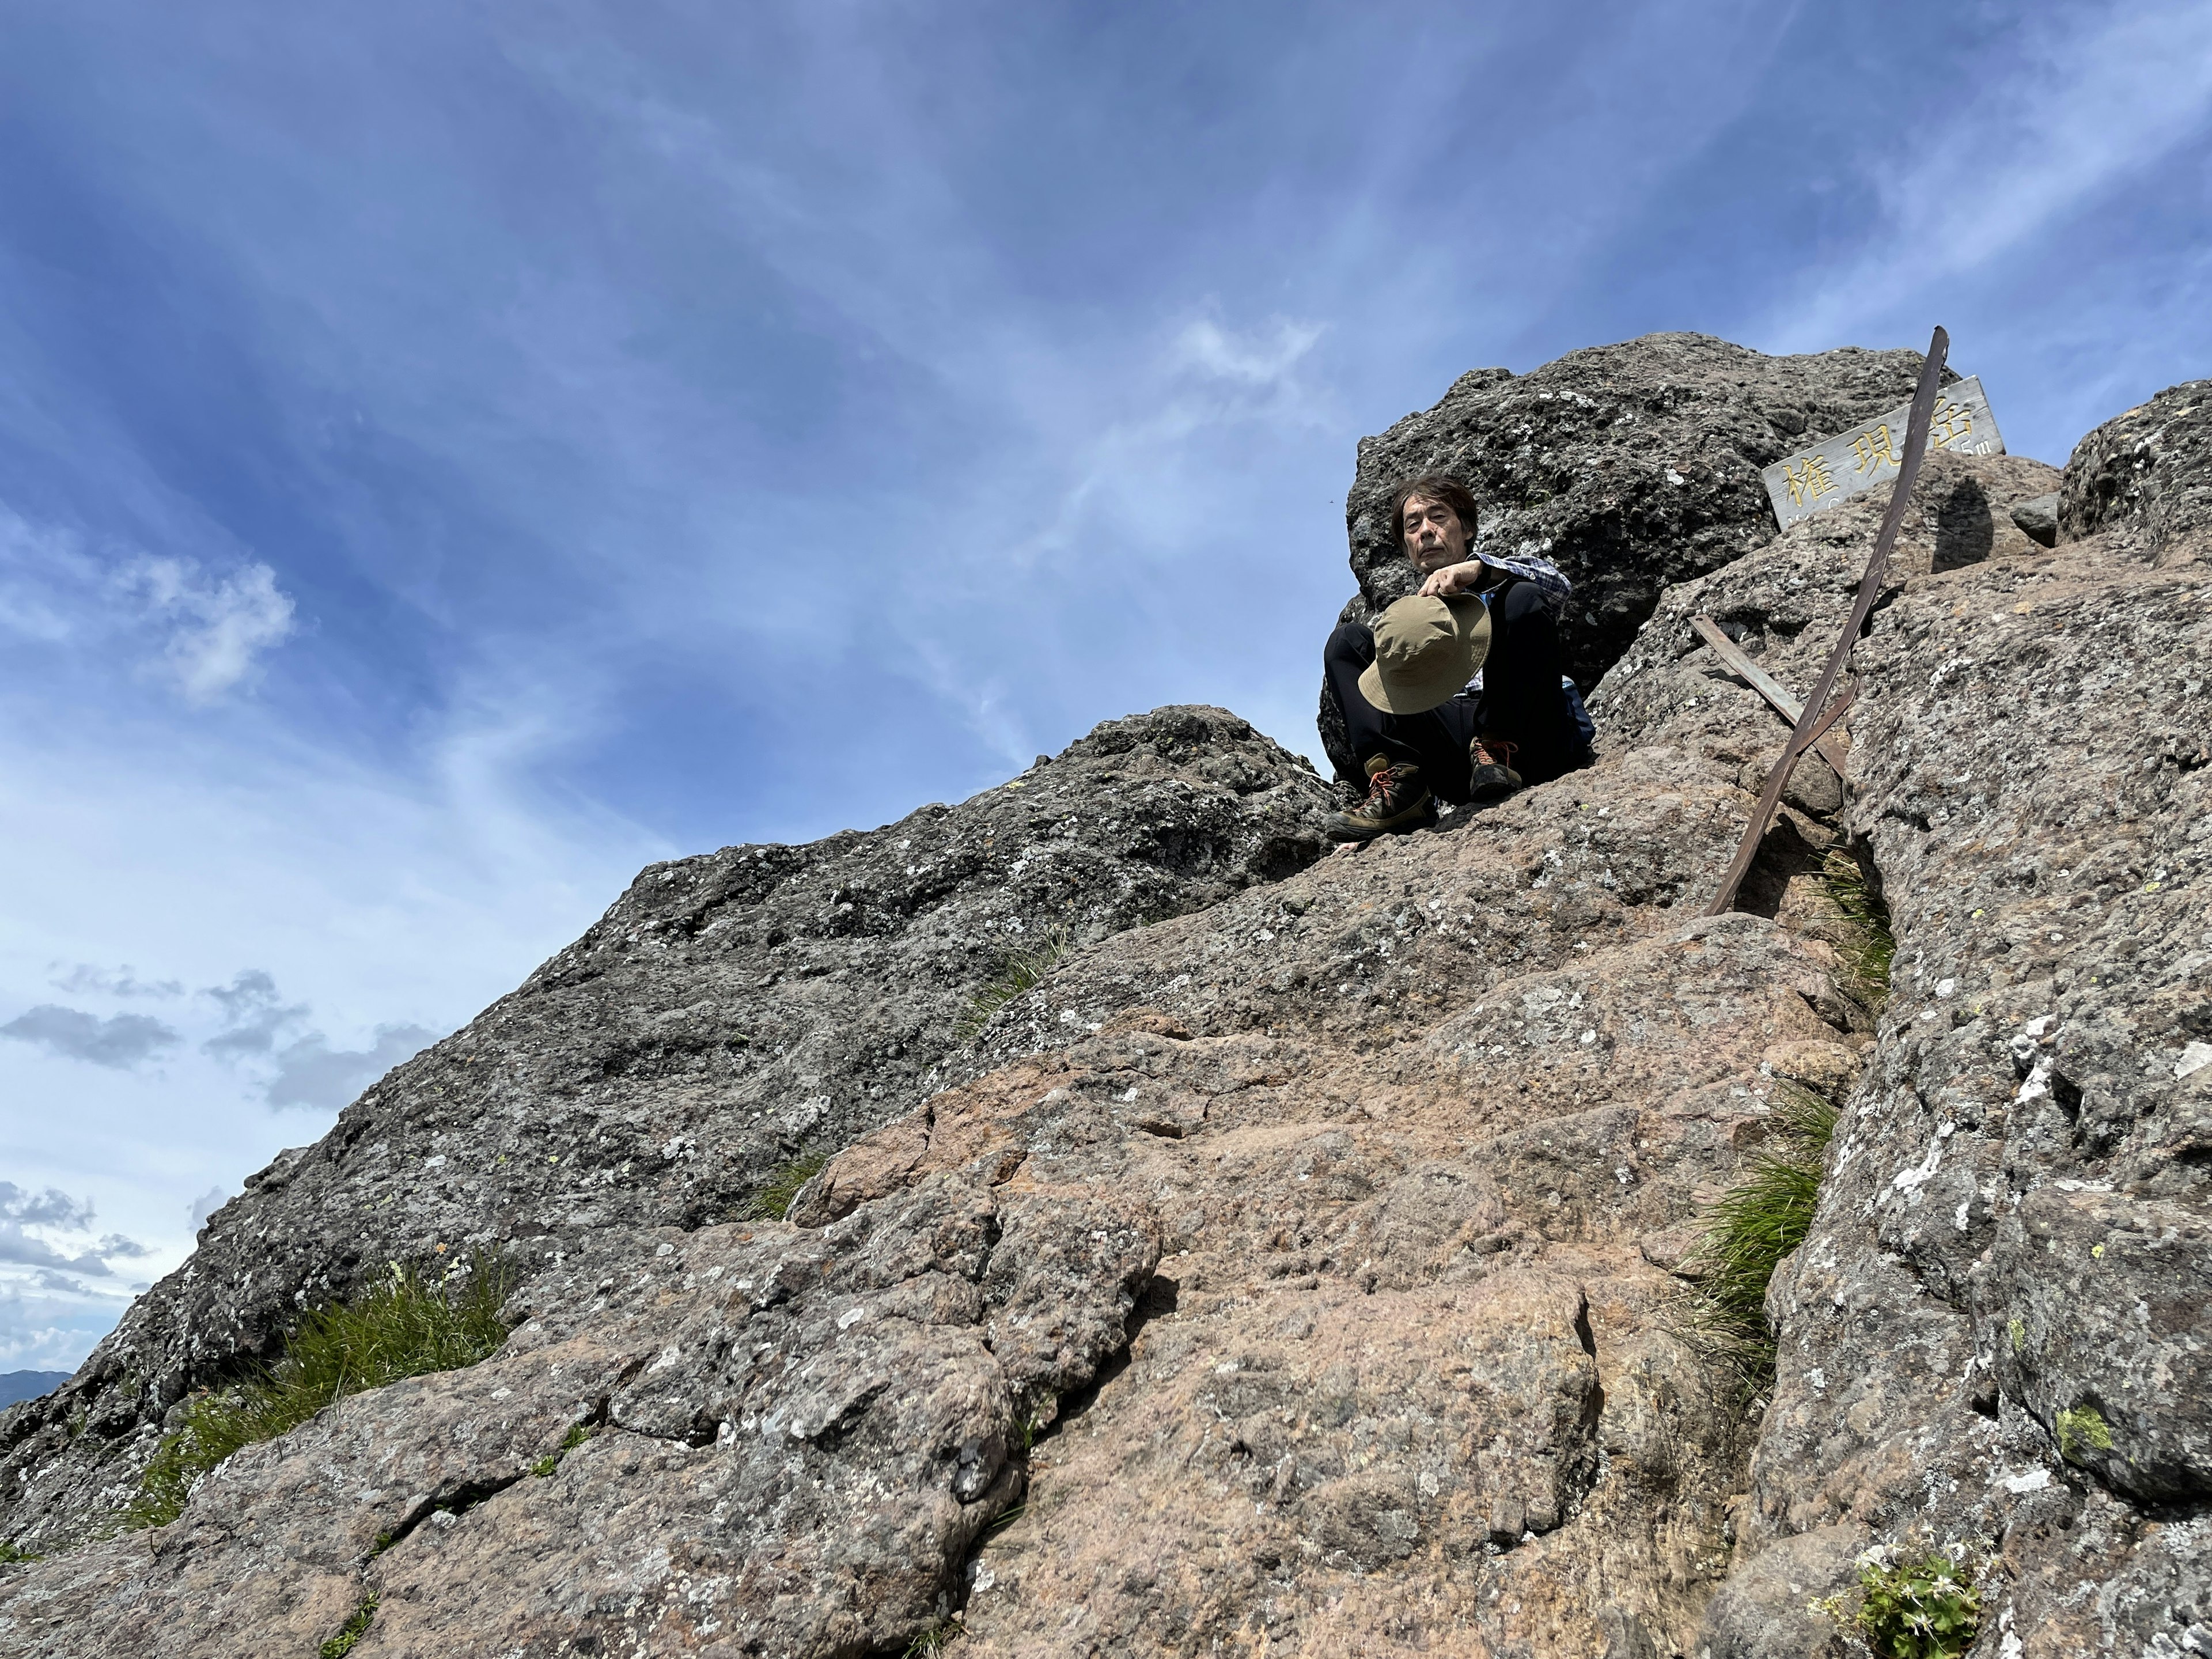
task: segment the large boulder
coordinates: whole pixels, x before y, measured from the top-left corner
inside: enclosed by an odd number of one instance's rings
[[[1778,527],[1759,471],[1812,441],[1844,429],[1911,399],[1922,360],[1918,351],[1848,348],[1809,356],[1771,356],[1708,336],[1669,332],[1573,352],[1519,377],[1501,368],[1465,373],[1435,405],[1362,441],[1346,509],[1351,567],[1360,590],[1343,614],[1358,621],[1413,589],[1413,572],[1393,544],[1387,497],[1399,479],[1428,471],[1450,472],[1471,488],[1482,508],[1479,536],[1487,550],[1535,551],[1559,564],[1577,585],[1562,626],[1569,672],[1588,690],[1623,653],[1668,585],[1705,574],[1773,538]],[[1360,776],[1326,693],[1320,721],[1326,751],[1346,781]]]

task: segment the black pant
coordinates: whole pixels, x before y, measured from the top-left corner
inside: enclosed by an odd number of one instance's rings
[[[1377,755],[1421,766],[1423,780],[1446,801],[1465,801],[1471,773],[1468,742],[1477,734],[1516,744],[1512,764],[1528,783],[1547,781],[1587,763],[1589,756],[1562,690],[1562,661],[1555,623],[1538,587],[1516,580],[1491,592],[1492,642],[1482,668],[1485,686],[1479,699],[1462,691],[1436,709],[1417,715],[1395,715],[1375,708],[1358,690],[1358,675],[1375,659],[1372,632],[1364,623],[1344,623],[1333,632],[1323,651],[1326,683],[1342,713],[1354,756],[1363,763]]]

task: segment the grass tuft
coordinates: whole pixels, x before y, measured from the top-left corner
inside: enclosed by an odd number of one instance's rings
[[[953,1029],[954,1047],[969,1047],[999,1011],[1031,989],[1073,954],[1074,946],[1066,927],[1057,927],[1033,949],[1006,955],[997,971],[971,995],[968,1006]]]
[[[1705,1210],[1699,1256],[1708,1273],[1702,1286],[1714,1333],[1724,1344],[1731,1339],[1745,1348],[1751,1371],[1771,1367],[1772,1340],[1763,1313],[1767,1287],[1778,1264],[1803,1242],[1813,1219],[1826,1148],[1838,1117],[1834,1107],[1811,1091],[1787,1084],[1778,1087],[1772,1103],[1777,1133],[1773,1145],[1753,1161],[1747,1176]]]
[[[203,1392],[188,1405],[181,1427],[163,1438],[141,1480],[140,1492],[121,1517],[125,1530],[165,1525],[180,1514],[196,1485],[222,1461],[241,1448],[281,1436],[347,1395],[416,1376],[472,1366],[496,1350],[507,1334],[497,1314],[512,1287],[512,1269],[498,1257],[478,1255],[467,1267],[449,1267],[436,1275],[392,1263],[388,1275],[343,1303],[309,1313],[289,1337],[280,1359],[222,1389]]]
[[[829,1155],[826,1152],[805,1152],[779,1165],[746,1206],[739,1218],[749,1221],[782,1221],[800,1189],[827,1164]]]
[[[952,1640],[965,1634],[964,1627],[957,1615],[949,1615],[931,1620],[915,1634],[906,1650],[905,1659],[924,1659],[939,1653]]]
[[[319,1650],[320,1659],[344,1659],[368,1629],[378,1607],[378,1597],[373,1593],[363,1600],[336,1635],[323,1643]]]
[[[1887,999],[1896,945],[1888,908],[1860,863],[1847,854],[1832,850],[1823,860],[1820,879],[1827,896],[1845,926],[1846,939],[1838,942],[1838,950],[1853,976],[1863,1000],[1870,1008],[1879,1008]]]

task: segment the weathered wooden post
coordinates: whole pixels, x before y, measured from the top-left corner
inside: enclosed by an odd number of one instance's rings
[[[1934,331],[1911,410],[1904,456],[1898,461],[1893,492],[1850,617],[1814,688],[1806,700],[1783,754],[1769,775],[1742,839],[1715,896],[1703,914],[1716,916],[1731,908],[1801,753],[1833,721],[1828,702],[1875,602],[1928,443],[1939,382],[1948,353],[1948,332],[1939,325]]]

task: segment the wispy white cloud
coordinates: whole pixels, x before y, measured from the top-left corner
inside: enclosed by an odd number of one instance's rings
[[[0,1291],[28,1281],[49,1291],[106,1296],[113,1293],[107,1285],[86,1285],[84,1280],[109,1281],[118,1278],[112,1262],[142,1260],[153,1254],[146,1245],[118,1232],[93,1238],[94,1209],[88,1200],[75,1200],[52,1188],[32,1191],[0,1181]]]
[[[111,969],[81,963],[70,965],[68,972],[50,978],[47,982],[56,989],[74,994],[99,994],[125,999],[145,998],[167,999],[181,996],[185,989],[180,980],[141,981],[130,963]]]
[[[1919,295],[1933,301],[1970,273],[1984,269],[2121,180],[2153,166],[2212,118],[2212,8],[2191,0],[2039,11],[2024,23],[2007,73],[1992,75],[1944,108],[1927,126],[1889,132],[1865,149],[1863,179],[1880,204],[1880,221],[1850,256],[1827,266],[1770,311],[1762,335],[1786,350],[1822,349],[1852,337],[1868,319],[1889,315]]]
[[[119,590],[141,600],[149,618],[165,634],[161,660],[167,677],[191,704],[209,703],[247,678],[260,654],[285,641],[294,630],[295,602],[277,588],[274,571],[265,564],[252,562],[228,573],[211,574],[193,561],[177,557],[149,557],[136,561],[118,574]]]
[[[1286,386],[1291,375],[1325,331],[1324,325],[1307,320],[1280,318],[1240,335],[1225,329],[1216,319],[1206,318],[1191,321],[1176,336],[1170,360],[1209,378],[1273,390]]]
[[[122,644],[140,667],[197,707],[214,702],[252,676],[260,657],[293,635],[295,607],[267,564],[246,560],[224,570],[212,570],[194,557],[96,550],[88,538],[65,526],[33,523],[0,502],[0,625],[27,642],[74,648],[82,656]]]
[[[273,976],[263,969],[240,970],[228,985],[209,987],[202,994],[221,1008],[223,1029],[201,1044],[204,1053],[234,1060],[270,1054],[283,1030],[304,1020],[312,1011],[307,1003],[287,1004],[277,991]]]

